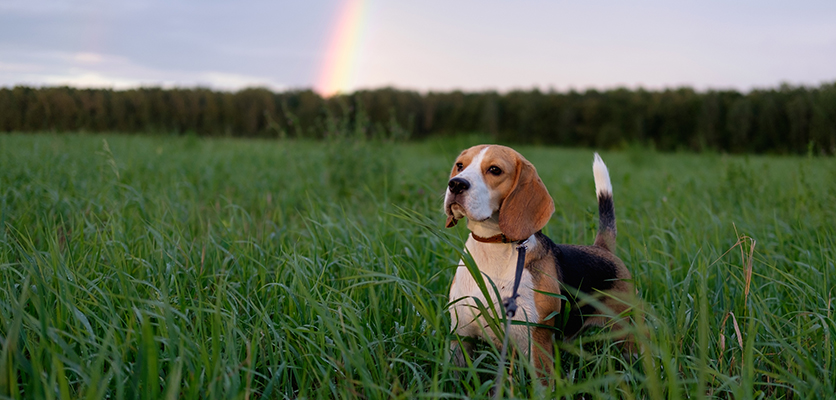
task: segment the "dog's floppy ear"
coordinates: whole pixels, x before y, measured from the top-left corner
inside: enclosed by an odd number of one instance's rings
[[[547,223],[554,211],[554,202],[532,164],[524,159],[518,158],[514,184],[508,196],[504,199],[499,212],[499,224],[501,232],[511,241],[517,241],[526,239],[530,236],[543,228]]]

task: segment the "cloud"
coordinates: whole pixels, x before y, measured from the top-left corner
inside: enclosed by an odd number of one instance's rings
[[[277,91],[285,90],[287,86],[276,82],[268,78],[251,76],[233,73],[215,72],[212,71],[199,74],[199,80],[208,83],[208,86],[219,89],[231,90],[235,90],[248,87],[263,87]]]
[[[264,87],[278,91],[286,89],[286,85],[267,77],[213,70],[196,71],[168,70],[147,67],[134,62],[125,57],[91,52],[28,52],[13,54],[4,54],[0,50],[0,56],[5,59],[18,58],[12,62],[0,62],[0,69],[3,73],[0,79],[0,86],[30,85],[35,86],[68,86],[88,88],[102,88],[125,89],[147,86],[176,87],[207,87],[219,90],[238,90],[249,87]]]
[[[114,77],[101,74],[96,72],[86,71],[81,71],[75,74],[59,75],[37,75],[29,77],[34,81],[39,81],[48,86],[69,86],[87,88],[102,88],[125,89],[142,86],[142,82],[136,80]]]
[[[75,53],[74,60],[80,63],[91,64],[97,64],[103,62],[103,55],[96,53],[85,52]]]

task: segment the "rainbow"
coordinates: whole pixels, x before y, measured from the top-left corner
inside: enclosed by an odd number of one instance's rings
[[[345,0],[338,12],[335,25],[329,41],[325,58],[315,85],[316,91],[325,96],[330,96],[352,90],[356,79],[356,70],[362,41],[366,26],[370,0]]]

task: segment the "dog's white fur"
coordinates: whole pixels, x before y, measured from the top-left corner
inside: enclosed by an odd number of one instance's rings
[[[612,195],[613,192],[607,167],[597,152],[594,153],[593,170],[596,192],[596,196],[608,195]]]

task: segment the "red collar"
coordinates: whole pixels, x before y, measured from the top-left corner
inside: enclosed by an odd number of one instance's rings
[[[487,238],[479,236],[471,232],[473,239],[479,242],[488,243],[512,243],[513,241],[508,239],[505,235],[501,233]]]

